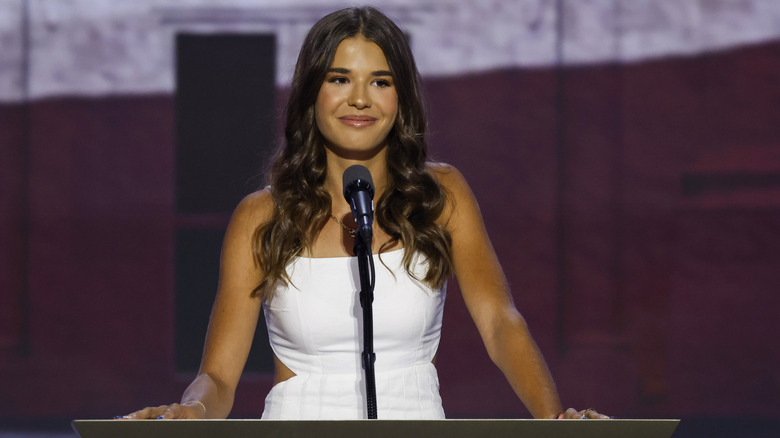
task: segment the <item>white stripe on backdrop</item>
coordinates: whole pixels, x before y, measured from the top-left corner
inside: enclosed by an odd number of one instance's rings
[[[559,63],[572,64],[637,61],[666,56],[681,56],[780,39],[780,0],[426,0],[378,0],[370,2],[398,21],[410,35],[423,76],[461,74],[485,70],[520,67],[548,67]],[[111,0],[3,0],[0,4],[0,102],[63,95],[98,95],[172,92],[174,86],[173,37],[178,32],[272,32],[278,37],[277,86],[287,85],[298,49],[307,30],[316,19],[334,9],[365,2],[312,0]]]

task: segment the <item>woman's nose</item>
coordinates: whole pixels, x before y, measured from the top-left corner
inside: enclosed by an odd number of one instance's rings
[[[371,100],[367,91],[363,85],[357,85],[353,87],[349,97],[348,104],[357,108],[358,109],[362,109],[367,108],[371,106]]]

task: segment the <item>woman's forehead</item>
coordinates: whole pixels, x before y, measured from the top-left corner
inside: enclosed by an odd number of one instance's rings
[[[345,68],[351,70],[368,70],[372,71],[383,70],[389,70],[389,66],[385,55],[382,49],[374,42],[365,38],[362,35],[342,40],[339,44],[330,67],[333,68]]]

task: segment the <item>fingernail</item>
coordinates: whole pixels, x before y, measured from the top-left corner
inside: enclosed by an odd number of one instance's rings
[[[586,420],[590,418],[586,416],[585,416],[584,416],[581,418]]]
[[[156,419],[162,419],[165,417],[161,416],[157,416],[159,417],[156,417]]]
[[[119,416],[115,416],[114,419],[119,419],[124,417],[120,415]]]

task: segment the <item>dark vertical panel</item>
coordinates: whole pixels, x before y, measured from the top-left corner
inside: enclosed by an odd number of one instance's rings
[[[254,188],[253,178],[257,176],[262,158],[268,156],[273,141],[274,77],[274,37],[269,35],[183,35],[177,37],[176,143],[177,189],[177,212],[182,213],[217,213],[231,211],[242,197]]]
[[[180,228],[176,232],[175,240],[176,256],[175,264],[176,280],[176,370],[181,371],[197,371],[207,328],[210,311],[218,281],[219,250],[224,233],[224,228],[211,229],[207,228],[195,229]]]
[[[274,133],[275,87],[275,38],[271,35],[182,35],[177,36],[176,143],[176,207],[177,211],[176,252],[176,368],[180,371],[195,371],[198,367],[209,316],[218,282],[218,269],[221,244],[229,214],[240,200],[259,185],[262,160],[271,154]],[[271,371],[273,364],[265,330],[261,322],[247,366],[247,371]]]
[[[176,370],[186,372],[197,372],[208,323],[209,316],[218,282],[219,255],[225,228],[179,228],[176,233],[176,263],[175,268],[177,275],[176,324]],[[267,339],[267,333],[264,323],[264,318],[260,318],[256,332],[251,353],[246,368],[249,371],[271,372],[273,360]]]

